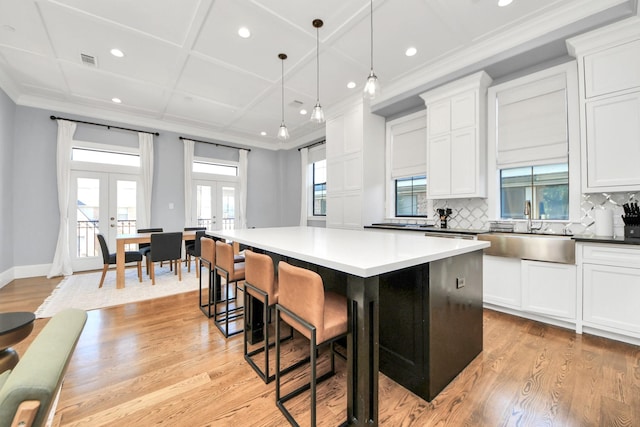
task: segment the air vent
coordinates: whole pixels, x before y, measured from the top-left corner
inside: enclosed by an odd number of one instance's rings
[[[298,108],[302,106],[303,104],[303,102],[298,100],[293,100],[293,101],[289,103],[289,106],[294,108]]]
[[[81,60],[83,64],[94,67],[97,67],[97,58],[93,56],[87,54],[81,53]]]

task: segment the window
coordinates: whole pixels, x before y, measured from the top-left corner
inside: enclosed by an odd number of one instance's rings
[[[313,163],[313,216],[326,216],[326,170],[327,168],[326,159],[319,161]]]
[[[76,161],[96,163],[124,166],[129,166],[140,167],[140,158],[139,154],[126,153],[120,152],[101,150],[76,147],[72,147],[72,160]]]
[[[567,220],[569,216],[569,206],[568,163],[560,164],[504,169],[500,169],[501,219],[525,219],[524,208],[526,201],[530,201],[532,210],[530,218],[535,219]]]
[[[238,167],[236,166],[216,163],[212,163],[203,161],[193,161],[193,172],[198,173],[203,173],[208,174],[230,176],[234,176],[234,177],[238,175]]]
[[[395,217],[427,217],[427,211],[426,176],[416,176],[415,177],[395,179],[395,198],[396,202]]]

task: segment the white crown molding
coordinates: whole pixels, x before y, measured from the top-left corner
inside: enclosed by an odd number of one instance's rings
[[[420,94],[420,97],[428,104],[450,96],[455,93],[461,93],[466,91],[480,88],[484,90],[491,84],[492,80],[490,76],[484,71],[480,71],[436,88],[427,92]]]
[[[372,106],[374,109],[417,88],[462,69],[492,57],[520,47],[537,39],[549,38],[552,32],[602,11],[627,2],[627,0],[590,0],[586,1],[576,1],[566,4],[560,4],[548,13],[529,21],[523,21],[518,27],[479,42],[470,47],[449,55],[444,59],[416,70],[406,75],[400,80],[385,87],[383,97],[375,101]]]
[[[566,42],[568,51],[571,56],[575,57],[593,52],[609,46],[613,43],[618,44],[633,40],[640,38],[640,17],[634,16],[607,26],[585,33],[567,40]]]
[[[2,68],[0,68],[0,89],[2,89],[13,102],[17,104],[16,100],[19,98],[20,94],[19,88],[15,84],[11,78],[4,72]]]

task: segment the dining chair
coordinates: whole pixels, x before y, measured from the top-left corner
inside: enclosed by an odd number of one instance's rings
[[[149,263],[148,254],[150,250],[150,243],[138,243],[138,250],[143,257],[145,257],[146,263],[146,274],[149,275]],[[163,232],[163,228],[159,227],[160,228],[155,228],[137,229],[137,233],[152,233]]]
[[[184,227],[183,231],[205,231],[206,227],[199,226],[196,226],[192,227]],[[185,253],[189,248],[193,248],[195,245],[195,239],[193,240],[186,240],[184,241],[185,249]],[[187,263],[187,259],[185,259],[185,264]]]
[[[155,233],[151,235],[151,249],[149,253],[150,259],[150,269],[152,281],[152,285],[155,285],[155,262],[166,261],[175,261],[175,272],[181,282],[181,272],[182,242],[183,232],[169,232],[167,233]]]
[[[190,272],[191,264],[191,258],[193,257],[195,261],[195,265],[196,277],[199,278],[200,272],[199,266],[201,254],[201,240],[205,234],[205,230],[197,230],[195,236],[194,246],[186,248],[186,252],[188,272]]]
[[[348,334],[348,313],[346,297],[332,292],[325,292],[322,278],[316,273],[310,270],[294,266],[282,261],[278,263],[279,286],[279,299],[276,305],[276,316],[275,323],[276,335],[275,339],[276,355],[275,375],[276,381],[276,404],[283,414],[292,425],[299,425],[285,406],[286,402],[310,389],[311,409],[311,426],[316,426],[316,385],[332,376],[335,372],[335,361],[334,342]],[[280,317],[309,340],[310,382],[299,387],[281,397],[281,378],[284,372],[280,368],[281,351],[280,332]],[[330,345],[330,371],[317,378],[316,367],[316,360],[319,346]]]
[[[103,269],[101,279],[99,285],[100,289],[103,285],[106,273],[110,265],[116,264],[116,253],[110,253],[105,239],[102,234],[97,234],[96,236],[99,242],[103,258]],[[137,262],[137,265],[139,281],[142,282],[142,272],[141,267],[142,255],[137,251],[125,251],[125,263]]]

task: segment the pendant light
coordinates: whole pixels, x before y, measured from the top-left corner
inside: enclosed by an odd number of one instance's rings
[[[371,40],[371,69],[364,88],[364,96],[372,100],[380,93],[380,87],[377,76],[375,74],[373,68],[373,0],[370,0]]]
[[[281,140],[285,140],[289,139],[289,133],[284,120],[284,62],[287,58],[287,55],[281,52],[278,56],[282,63],[281,84],[282,90],[281,95],[282,93],[282,119],[281,124],[278,131],[277,138]]]
[[[324,113],[321,106],[319,99],[319,30],[323,25],[323,21],[319,19],[314,19],[312,23],[316,30],[317,47],[316,51],[317,79],[317,99],[310,118],[310,121],[317,123],[324,123],[325,121]]]

